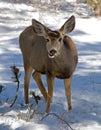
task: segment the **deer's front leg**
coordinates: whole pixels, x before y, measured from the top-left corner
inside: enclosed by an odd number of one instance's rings
[[[52,100],[53,94],[53,89],[54,81],[54,77],[53,77],[49,75],[47,75],[47,79],[48,89],[48,96],[47,101],[46,112],[48,113],[50,110],[50,105]]]
[[[67,100],[68,104],[67,102],[68,106],[68,110],[71,110],[72,109],[71,98],[71,83],[72,77],[71,77],[67,79],[64,79],[65,91],[66,96]]]
[[[48,95],[46,90],[42,82],[41,78],[41,74],[39,72],[35,71],[32,75],[38,86],[41,92],[44,97],[45,101],[47,102]]]

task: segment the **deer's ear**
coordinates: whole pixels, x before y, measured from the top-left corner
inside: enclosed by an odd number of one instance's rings
[[[37,34],[37,35],[41,36],[45,36],[46,34],[46,28],[45,30],[46,27],[42,24],[36,20],[34,19],[32,19],[32,26],[33,26],[35,31]]]
[[[71,30],[72,32],[75,26],[75,17],[73,16],[71,16],[64,24],[60,29],[59,31],[63,34],[66,34],[71,32]]]

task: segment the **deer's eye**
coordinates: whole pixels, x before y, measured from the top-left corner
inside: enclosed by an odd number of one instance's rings
[[[46,42],[49,42],[51,40],[48,38],[46,38]]]
[[[61,42],[62,38],[59,38],[59,42]]]

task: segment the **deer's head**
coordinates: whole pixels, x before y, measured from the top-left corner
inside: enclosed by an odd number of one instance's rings
[[[38,34],[36,35],[42,36],[44,37],[46,41],[46,45],[49,58],[55,58],[55,56],[57,56],[59,54],[61,46],[63,45],[63,41],[64,35],[69,33],[74,29],[75,25],[75,17],[73,16],[71,16],[63,25],[59,30],[53,31],[48,28],[39,22],[34,19],[32,19],[32,27],[33,25],[35,32]]]

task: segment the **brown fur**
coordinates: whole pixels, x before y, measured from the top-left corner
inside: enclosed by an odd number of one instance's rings
[[[50,105],[53,94],[53,85],[55,77],[62,79],[64,79],[64,82],[66,94],[68,102],[68,109],[70,110],[72,106],[71,105],[71,90],[70,90],[72,75],[76,67],[78,59],[78,56],[76,48],[72,40],[69,36],[64,36],[60,44],[59,42],[59,38],[61,38],[62,33],[60,32],[63,28],[63,25],[61,30],[59,31],[52,31],[49,29],[49,31],[47,33],[49,40],[50,38],[52,48],[58,48],[59,45],[62,44],[59,50],[59,53],[53,58],[49,58],[48,55],[47,47],[46,45],[48,44],[44,36],[39,36],[36,31],[33,25],[28,27],[21,33],[19,38],[20,46],[22,52],[24,64],[25,74],[24,90],[25,92],[25,103],[27,103],[29,102],[28,97],[28,89],[30,76],[32,72],[33,68],[34,69],[34,73],[32,75],[36,82],[47,103],[46,112],[49,112],[50,108]],[[41,74],[46,74],[48,87],[48,93],[46,90],[42,82],[41,78]],[[34,24],[41,24],[38,22]],[[42,23],[40,26],[44,27],[43,26]],[[44,28],[48,30],[48,28]],[[67,23],[69,21],[68,19]],[[66,22],[65,25],[66,27]]]

